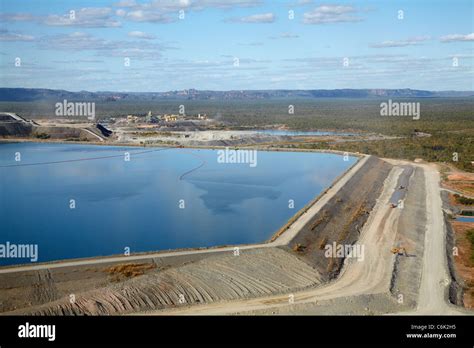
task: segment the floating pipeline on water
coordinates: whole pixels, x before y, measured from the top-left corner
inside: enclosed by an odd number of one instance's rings
[[[114,155],[93,157],[82,158],[76,159],[56,161],[42,162],[28,163],[24,164],[20,164],[0,165],[0,168],[8,168],[21,167],[34,166],[47,165],[67,163],[78,162],[99,160],[104,159],[118,158],[122,158],[125,156],[122,154],[118,155]],[[188,152],[192,155],[196,157],[201,160],[201,164],[194,168],[186,172],[179,176],[180,182],[186,176],[206,165],[207,162],[200,156],[194,153]],[[172,148],[160,148],[156,149],[136,152],[132,153],[134,156],[138,155],[174,149]]]
[[[76,162],[89,161],[97,160],[102,159],[119,158],[123,158],[125,156],[122,154],[118,155],[114,155],[94,157],[90,157],[77,159],[65,160],[57,161],[41,162],[21,164],[1,165],[0,168],[6,168],[21,167],[32,166],[45,165],[56,164]],[[155,152],[169,150],[172,148],[158,148],[160,149],[146,150],[147,151],[134,152],[133,155],[138,155]]]

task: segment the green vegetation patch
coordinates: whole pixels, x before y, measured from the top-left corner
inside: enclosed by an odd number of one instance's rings
[[[178,105],[185,104],[187,114],[205,113],[211,118],[221,123],[221,129],[252,129],[270,126],[284,125],[293,130],[332,130],[344,132],[372,133],[398,137],[397,139],[353,142],[301,144],[300,147],[360,152],[385,157],[412,160],[419,158],[429,161],[450,163],[463,170],[473,172],[474,150],[474,97],[438,98],[390,98],[395,102],[420,102],[420,120],[405,116],[380,116],[381,103],[387,102],[388,98],[296,98],[276,98],[256,100],[175,100],[171,99],[144,101],[101,101],[96,103],[96,114],[99,121],[114,117],[125,117],[130,114],[145,116],[150,110],[154,115],[176,113]],[[28,118],[54,116],[54,103],[39,102],[0,102],[0,109],[11,111]],[[453,161],[454,153],[458,154],[458,161]],[[294,114],[289,113],[290,104],[294,109]]]
[[[330,144],[324,143],[301,144],[299,148],[330,149],[344,151],[365,153],[381,157],[414,160],[418,158],[431,162],[444,162],[451,163],[457,167],[465,171],[470,172],[474,172],[474,167],[471,163],[474,159],[472,154],[474,154],[474,130],[467,130],[461,133],[448,133],[438,132],[429,137],[416,137],[412,136],[404,138],[372,141],[366,141],[344,142]],[[453,153],[457,154],[457,162],[453,160]]]
[[[474,229],[470,229],[469,231],[468,229],[466,236],[471,245],[470,244],[471,250],[471,257],[470,255],[471,262],[473,262],[474,264]]]
[[[460,194],[454,194],[454,196],[456,200],[457,203],[465,205],[473,205],[474,203],[474,199],[473,199],[459,195]],[[471,215],[473,214],[468,214]]]
[[[39,139],[49,139],[50,137],[50,135],[45,133],[39,133],[35,134],[35,137]]]

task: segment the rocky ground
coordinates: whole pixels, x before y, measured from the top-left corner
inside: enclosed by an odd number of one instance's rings
[[[300,232],[292,241],[288,247],[288,251],[293,253],[316,267],[326,280],[334,279],[338,275],[344,259],[328,258],[324,256],[325,251],[324,246],[335,242],[339,244],[352,245],[359,239],[360,230],[366,221],[380,194],[385,179],[392,168],[390,164],[371,156],[367,161],[365,169],[357,172],[350,180],[325,206]]]

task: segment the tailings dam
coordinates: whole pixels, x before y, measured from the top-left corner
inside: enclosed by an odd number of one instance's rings
[[[0,218],[2,222],[1,243],[37,245],[37,262],[41,262],[189,248],[197,248],[258,243],[266,241],[293,216],[327,188],[357,161],[356,157],[327,153],[258,151],[242,158],[232,157],[234,149],[221,150],[199,149],[117,147],[83,145],[31,143],[0,144],[0,173],[2,180],[2,194],[0,198]],[[30,263],[30,258],[0,258],[0,266]]]

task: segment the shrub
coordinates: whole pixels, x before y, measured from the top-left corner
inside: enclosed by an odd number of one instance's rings
[[[49,139],[50,137],[50,135],[46,133],[38,133],[34,136],[36,136],[36,138],[41,139]]]
[[[464,205],[473,205],[474,203],[474,199],[468,198],[469,197],[460,196],[459,194],[455,194],[454,196],[457,202]]]

